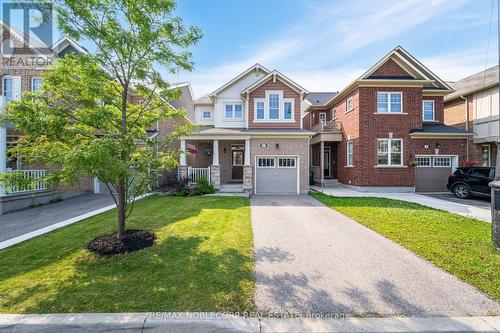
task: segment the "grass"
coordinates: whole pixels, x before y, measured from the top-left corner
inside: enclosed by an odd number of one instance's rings
[[[157,236],[157,245],[137,252],[106,258],[97,257],[84,249],[85,244],[96,236],[115,231],[116,211],[111,211],[43,236],[0,251],[0,313],[124,312],[177,311],[249,311],[253,309],[253,298],[254,292],[252,232],[248,199],[229,197],[177,197],[155,196],[139,201],[126,227],[154,230]]]
[[[328,206],[355,220],[382,235],[396,242],[466,282],[476,287],[489,295],[496,300],[500,300],[500,254],[495,252],[491,239],[491,225],[485,222],[412,203],[382,198],[355,198],[333,197],[315,192],[314,197]]]

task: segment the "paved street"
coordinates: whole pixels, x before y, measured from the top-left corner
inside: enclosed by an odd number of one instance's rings
[[[251,209],[256,259],[256,305],[259,310],[273,312],[372,314],[418,316],[453,316],[486,315],[500,312],[500,305],[473,287],[461,281],[391,241],[322,204],[309,196],[257,196],[251,199]]]
[[[41,206],[10,213],[4,215],[0,215],[0,242],[46,227],[51,225],[113,204],[115,203],[110,195],[98,194],[86,194],[81,196],[75,197],[51,204]]]

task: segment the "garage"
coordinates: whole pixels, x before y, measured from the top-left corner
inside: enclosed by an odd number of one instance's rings
[[[447,190],[446,186],[449,176],[452,171],[455,164],[456,157],[452,156],[415,156],[416,167],[415,171],[416,185],[416,192],[446,192]]]
[[[299,194],[298,158],[294,156],[256,156],[255,181],[255,194]]]

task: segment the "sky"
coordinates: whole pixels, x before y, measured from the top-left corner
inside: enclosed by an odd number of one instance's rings
[[[358,77],[399,44],[444,80],[455,81],[494,65],[498,62],[497,33],[497,13],[496,0],[297,0],[178,0],[176,14],[183,18],[185,24],[198,26],[203,31],[203,39],[188,49],[192,52],[195,69],[191,72],[182,72],[175,76],[168,76],[165,70],[159,69],[170,82],[191,82],[196,97],[212,92],[257,62],[271,70],[275,68],[310,91],[338,91]],[[92,51],[92,46],[83,41],[83,45]]]

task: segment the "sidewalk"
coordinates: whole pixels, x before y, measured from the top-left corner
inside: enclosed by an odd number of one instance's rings
[[[321,192],[328,195],[339,197],[376,197],[407,201],[419,204],[433,208],[447,211],[465,216],[470,217],[486,222],[491,223],[491,211],[489,209],[471,204],[457,203],[414,193],[394,193],[372,192],[362,192],[353,190],[339,185],[339,186],[323,188],[316,186],[310,186],[313,191]]]
[[[164,313],[94,314],[83,314],[16,315],[0,315],[0,333],[15,332],[62,332],[67,333],[94,332],[98,333],[113,332],[129,333],[150,332],[215,332],[219,333],[224,332],[500,332],[500,317],[440,317],[420,318],[402,317],[380,318],[317,319],[269,319],[247,318],[219,313]]]

